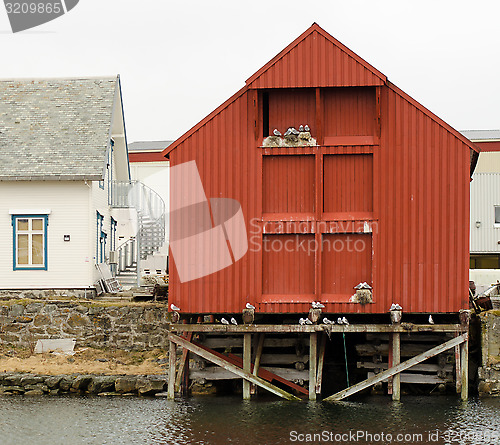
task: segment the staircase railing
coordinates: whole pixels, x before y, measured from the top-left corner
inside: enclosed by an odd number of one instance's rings
[[[131,266],[131,251],[136,264],[138,272],[140,260],[144,260],[160,248],[165,243],[165,204],[162,198],[153,190],[141,182],[135,181],[113,181],[111,189],[111,206],[115,208],[134,208],[137,213],[138,230],[136,236],[127,241],[117,248],[119,260],[118,270],[122,271]]]

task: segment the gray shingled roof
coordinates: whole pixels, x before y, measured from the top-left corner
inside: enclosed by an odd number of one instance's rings
[[[174,141],[170,140],[165,141],[138,141],[128,144],[128,149],[129,153],[132,152],[155,151],[162,151],[170,145]]]
[[[0,80],[0,180],[33,179],[45,180],[58,179],[64,180],[79,179],[97,180],[102,178],[104,167],[106,149],[109,142],[116,83],[118,78],[105,78],[101,79],[74,79]]]
[[[464,130],[460,132],[471,141],[477,141],[496,140],[500,139],[500,130]]]

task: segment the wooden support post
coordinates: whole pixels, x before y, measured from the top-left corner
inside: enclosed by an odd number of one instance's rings
[[[309,400],[316,400],[316,389],[317,367],[317,333],[315,332],[310,334],[309,369]]]
[[[252,334],[244,334],[243,349],[243,370],[248,373],[252,372],[251,371],[251,346]],[[251,397],[250,385],[251,385],[250,381],[243,379],[243,399],[248,401]]]
[[[319,335],[321,335],[321,336],[319,352],[319,357],[317,373],[316,390],[316,394],[321,394],[322,382],[323,371],[326,346],[326,341],[327,335],[324,333]]]
[[[176,344],[172,341],[170,341],[169,350],[169,364],[168,387],[168,398],[173,400],[175,396],[175,390],[176,368]]]
[[[392,333],[392,367],[396,366],[400,364],[401,352],[400,333]],[[393,376],[392,389],[392,397],[393,401],[400,401],[400,384],[401,382],[400,375],[399,373]]]
[[[461,380],[461,354],[460,347],[458,344],[455,348],[455,370],[456,390],[457,394],[461,394],[462,383]],[[457,331],[456,336],[460,335]]]
[[[461,398],[464,402],[468,400],[468,365],[469,357],[468,359],[469,354],[468,349],[468,341],[466,341],[460,345],[461,355]]]
[[[175,382],[175,392],[180,392],[182,382],[185,375],[189,375],[189,359],[188,355],[189,351],[184,348],[182,354],[180,363],[179,368]],[[190,332],[185,336],[188,341],[191,341],[193,336],[193,332]]]
[[[261,358],[263,349],[263,346],[265,338],[265,333],[264,335],[263,333],[259,335],[255,358],[253,371],[253,375],[257,376],[260,365]]]
[[[468,335],[465,333],[457,337],[433,348],[406,361],[398,365],[365,380],[337,393],[324,399],[326,401],[336,401],[341,400],[386,379],[414,366],[428,359],[454,347],[457,345],[467,341]]]

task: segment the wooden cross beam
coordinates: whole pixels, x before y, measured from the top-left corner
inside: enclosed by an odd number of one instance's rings
[[[429,350],[391,368],[337,393],[330,396],[324,399],[326,401],[339,401],[386,379],[400,373],[405,370],[430,358],[467,341],[468,337],[467,332]]]
[[[300,400],[300,398],[293,395],[248,372],[220,357],[174,334],[170,333],[168,335],[169,341],[178,345],[223,368],[271,392],[276,395],[288,400]]]

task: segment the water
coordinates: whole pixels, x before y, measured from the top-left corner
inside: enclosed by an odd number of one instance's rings
[[[389,397],[371,397],[354,402],[325,403],[319,402],[290,402],[264,398],[245,402],[237,397],[216,397],[179,399],[174,402],[163,399],[127,397],[42,397],[2,396],[0,400],[0,445],[111,444],[242,444],[341,443],[374,444],[398,443],[409,444],[500,444],[500,400],[491,399],[475,400],[463,403],[456,397],[404,397],[401,403],[393,403]],[[398,439],[397,434],[408,435]]]

